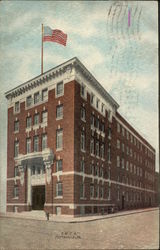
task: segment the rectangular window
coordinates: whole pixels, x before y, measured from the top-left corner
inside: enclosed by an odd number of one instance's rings
[[[98,166],[99,165],[95,166],[95,175],[98,176],[99,175],[99,171],[97,170],[99,170]]]
[[[47,134],[42,134],[42,151],[47,148]]]
[[[19,142],[17,141],[15,142],[14,143],[14,157],[18,157],[19,151]]]
[[[26,153],[31,153],[31,138],[27,138],[26,141]]]
[[[130,162],[126,161],[126,169],[128,172],[129,168],[129,163]]]
[[[100,157],[99,156],[99,141],[97,141],[96,144],[96,156]]]
[[[47,123],[48,113],[47,111],[43,111],[42,114],[42,123]]]
[[[117,132],[120,133],[120,125],[121,124],[117,123]]]
[[[27,117],[26,122],[26,127],[29,128],[31,127],[32,123],[32,118],[31,117]]]
[[[97,185],[95,189],[95,195],[97,199],[99,195],[99,187]]]
[[[56,95],[59,96],[63,95],[64,91],[64,87],[63,82],[59,82],[58,84],[57,82],[56,91]]]
[[[110,163],[111,159],[111,145],[109,143],[108,150],[108,160]]]
[[[91,115],[91,125],[94,126],[95,120],[95,119],[94,115]]]
[[[38,125],[39,123],[39,114],[35,114],[34,117],[34,125]]]
[[[101,146],[101,152],[100,150],[101,156],[101,158],[104,159],[104,153],[105,149],[104,144],[103,142]]]
[[[96,107],[98,110],[99,106],[99,103],[100,101],[97,97],[96,103]]]
[[[120,192],[119,187],[118,185],[117,196],[117,200],[120,200]]]
[[[120,149],[120,140],[117,139],[117,149]]]
[[[130,163],[130,171],[132,174],[132,163]]]
[[[15,186],[14,189],[14,198],[17,198],[19,195],[19,191],[18,186]]]
[[[99,129],[100,125],[99,127],[100,123],[99,120],[100,119],[96,118],[96,128]]]
[[[93,198],[94,196],[94,185],[92,184],[90,184],[90,197]]]
[[[26,106],[29,107],[32,105],[32,96],[31,95],[27,97],[26,100]]]
[[[92,164],[90,164],[90,174],[93,175],[94,175],[94,165]]]
[[[86,112],[84,107],[81,107],[81,119],[85,121],[86,119]]]
[[[126,133],[127,140],[129,140],[129,132],[127,130]]]
[[[62,171],[63,162],[61,158],[60,160],[57,160],[56,163],[56,171],[59,172],[57,171]]]
[[[80,198],[84,198],[84,184],[82,184],[84,183],[80,184]]]
[[[94,154],[94,138],[91,138],[90,145],[90,153],[93,154]]]
[[[18,169],[17,165],[14,169],[14,177],[17,177],[18,175]]]
[[[102,102],[101,107],[101,111],[103,114],[104,110],[104,104]]]
[[[103,185],[100,189],[100,198],[103,198],[104,193],[104,189]]]
[[[56,107],[56,119],[62,119],[63,117],[63,104],[59,105]]]
[[[34,175],[35,175],[35,166],[33,165],[32,167],[31,174]]]
[[[91,93],[91,96],[90,99],[91,97],[90,102],[92,105],[94,102],[94,95],[95,94]]]
[[[81,150],[84,151],[85,151],[85,133],[83,132],[81,132]]]
[[[81,96],[85,97],[85,87],[82,83],[81,88]]]
[[[19,101],[15,103],[15,113],[18,113],[20,110],[20,105]]]
[[[60,182],[59,181],[56,185],[56,196],[63,196],[63,194],[62,183]]]
[[[15,121],[14,124],[14,132],[19,132],[19,121]]]
[[[126,151],[124,149],[124,144],[122,142],[122,152]]]
[[[122,167],[123,169],[124,167],[124,161],[123,157],[121,161]]]
[[[117,167],[120,167],[120,156],[117,156]]]
[[[130,150],[130,156],[132,157],[133,156],[133,152],[131,148]]]
[[[42,91],[42,101],[46,101],[48,98],[48,91],[49,90],[45,89],[43,90]]]
[[[101,131],[104,132],[105,132],[105,126],[103,122],[101,124]]]
[[[122,135],[125,136],[125,130],[122,126]]]
[[[127,145],[126,150],[127,155],[129,155],[129,147]]]
[[[58,129],[56,132],[56,149],[62,149],[63,147],[63,129]]]
[[[40,99],[40,95],[39,92],[38,92],[34,94],[34,104],[35,104],[39,103]]]
[[[39,150],[39,137],[38,136],[34,136],[34,152],[38,152]]]
[[[85,164],[84,160],[81,160],[80,165],[80,171],[83,172],[84,172]]]
[[[108,138],[111,138],[111,132],[112,134],[111,128],[108,128]]]

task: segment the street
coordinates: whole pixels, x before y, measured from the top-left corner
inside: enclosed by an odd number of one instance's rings
[[[159,209],[150,211],[145,211],[138,213],[99,220],[80,223],[63,223],[48,221],[42,221],[0,217],[0,249],[72,249],[158,249],[159,239]]]

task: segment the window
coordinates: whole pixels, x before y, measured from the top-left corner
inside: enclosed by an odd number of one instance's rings
[[[105,132],[105,126],[103,122],[101,124],[101,131],[104,132]]]
[[[59,96],[63,95],[64,89],[63,82],[59,82],[58,84],[57,82],[56,91],[56,95]]]
[[[127,145],[126,150],[127,155],[129,155],[129,147]]]
[[[125,130],[122,126],[122,135],[125,136]]]
[[[111,159],[111,145],[109,143],[108,150],[108,160],[110,163]]]
[[[98,169],[98,165],[96,166],[95,167],[95,175],[98,176],[98,171],[99,173]]]
[[[134,144],[136,147],[136,138],[134,136]]]
[[[94,175],[94,165],[92,164],[90,164],[90,174],[93,175]]]
[[[59,181],[56,185],[56,196],[62,196],[63,194],[62,183],[60,182]]]
[[[126,133],[127,140],[129,140],[129,132],[127,130]]]
[[[19,142],[17,141],[15,142],[14,143],[14,157],[18,157],[19,151]]]
[[[94,185],[92,184],[90,184],[90,197],[93,198],[94,196]]]
[[[117,200],[120,200],[120,192],[119,187],[118,185],[117,196]]]
[[[20,105],[19,101],[15,103],[15,111],[17,114],[20,110]]]
[[[81,135],[81,150],[84,151],[85,151],[85,134],[82,130]]]
[[[130,171],[132,174],[132,163],[130,163]]]
[[[130,162],[126,161],[126,169],[128,172],[129,168],[129,163]]]
[[[32,105],[32,96],[31,95],[27,97],[26,100],[26,106],[28,107]]]
[[[36,168],[38,176],[39,175],[41,174],[41,167],[37,166]]]
[[[26,153],[31,153],[31,138],[27,138],[26,141]]]
[[[84,198],[84,184],[82,184],[84,183],[80,184],[80,198]]]
[[[117,156],[117,167],[120,167],[120,156]]]
[[[99,141],[97,141],[96,144],[96,156],[100,157],[99,156]]]
[[[47,148],[47,134],[42,134],[42,151]]]
[[[120,125],[121,124],[117,123],[117,132],[120,133]]]
[[[39,92],[38,92],[34,94],[34,104],[37,104],[40,100],[40,96]]]
[[[19,195],[19,191],[18,186],[14,186],[14,198],[17,198]]]
[[[99,124],[100,126],[99,120],[97,117],[96,122],[96,128],[99,129]]]
[[[120,140],[117,139],[117,149],[120,149]]]
[[[103,185],[100,189],[100,198],[103,198],[104,190]]]
[[[56,132],[56,149],[62,149],[63,147],[63,129],[58,129]]]
[[[134,165],[134,174],[136,174],[136,165]]]
[[[95,195],[97,199],[99,195],[99,187],[97,185],[95,189]]]
[[[101,111],[103,114],[104,110],[104,104],[102,102],[101,107]]]
[[[108,138],[111,138],[111,132],[112,132],[110,127],[109,129],[108,127]]]
[[[62,171],[63,162],[61,158],[60,160],[57,160],[56,163],[56,171],[59,172],[57,171]]]
[[[18,168],[17,165],[14,169],[14,177],[18,176]]]
[[[14,132],[18,132],[19,130],[19,121],[15,121],[14,124]]]
[[[85,121],[86,117],[86,112],[84,107],[81,107],[81,119]]]
[[[39,137],[38,136],[34,136],[34,152],[38,152],[39,150]]]
[[[95,94],[91,93],[91,98],[90,101],[92,105],[94,102],[94,95]]]
[[[39,114],[35,114],[34,117],[34,125],[38,125],[39,123]]]
[[[124,144],[122,142],[122,152],[124,152]]]
[[[99,102],[100,102],[98,98],[97,97],[96,103],[96,107],[98,110],[99,106]]]
[[[122,167],[123,169],[124,167],[124,161],[123,157],[121,161]]]
[[[48,113],[47,111],[43,111],[42,114],[42,123],[47,123]]]
[[[133,152],[131,148],[130,150],[130,156],[132,157],[133,156]]]
[[[32,123],[32,118],[31,117],[27,117],[26,122],[26,127],[29,128],[31,127]]]
[[[84,169],[85,165],[84,160],[81,160],[80,165],[80,171],[83,172],[84,172]]]
[[[32,166],[32,169],[31,174],[34,175],[35,175],[35,166]]]
[[[104,142],[101,146],[100,155],[103,160],[104,158]]]
[[[95,120],[94,115],[91,115],[91,125],[94,126],[94,124]]]
[[[63,117],[63,104],[59,105],[56,107],[56,118],[58,119],[62,119]]]
[[[90,153],[93,154],[94,154],[94,138],[91,138],[90,145]]]
[[[130,140],[132,144],[133,142],[133,137],[134,136],[130,135]]]
[[[43,90],[42,91],[42,101],[44,101],[48,99],[48,91],[49,90],[45,89]]]
[[[83,96],[84,98],[85,94],[85,87],[82,83],[81,88],[81,96]]]

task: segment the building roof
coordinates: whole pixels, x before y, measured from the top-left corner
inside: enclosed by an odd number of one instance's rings
[[[86,77],[90,80],[95,88],[103,97],[109,101],[111,105],[113,105],[116,109],[120,106],[119,105],[113,98],[103,87],[96,79],[81,62],[77,57],[75,57],[71,59],[41,74],[28,81],[23,83],[20,85],[6,92],[5,95],[7,99],[18,96],[32,88],[38,86],[38,85],[52,77],[53,77],[59,72],[65,72],[65,71],[69,65],[72,65],[79,69],[81,71],[82,71],[85,76]]]

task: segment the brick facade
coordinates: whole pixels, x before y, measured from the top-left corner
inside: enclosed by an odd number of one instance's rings
[[[6,93],[8,101],[8,139],[7,172],[7,211],[18,211],[19,212],[33,209],[33,204],[44,210],[54,214],[65,214],[77,216],[83,214],[106,213],[114,209],[129,209],[141,207],[155,206],[155,187],[154,183],[155,169],[155,150],[117,111],[118,105],[99,84],[96,80],[79,61],[76,57],[69,61],[42,75]],[[33,199],[33,188],[37,186],[43,186],[45,190],[45,197],[41,194],[36,193]],[[35,95],[38,93],[43,96],[43,90],[47,94],[47,98],[39,101],[35,101]],[[57,148],[57,135],[60,130],[60,144],[62,142],[61,149]],[[47,135],[47,149],[43,148],[43,135]],[[27,117],[31,117],[32,123],[28,129],[26,126]],[[58,106],[61,106],[62,113],[61,117],[56,116]],[[19,143],[18,155],[15,156],[15,142]],[[19,120],[19,130],[15,132],[14,123]],[[15,112],[15,106],[18,101],[20,105],[20,112]],[[27,137],[31,143],[30,151],[27,153]],[[35,114],[39,114],[39,119],[38,124],[34,124]],[[27,107],[27,100],[31,94],[32,104]],[[43,122],[43,112],[47,112],[47,121]],[[38,149],[35,150],[35,135],[38,139]],[[62,169],[57,170],[58,162],[62,162]],[[63,89],[58,90],[58,84],[62,81]],[[19,168],[19,173],[15,177],[15,167]],[[58,91],[62,91],[61,95],[57,96]],[[119,156],[119,166],[117,162],[118,158]],[[94,91],[94,99],[92,95]]]

